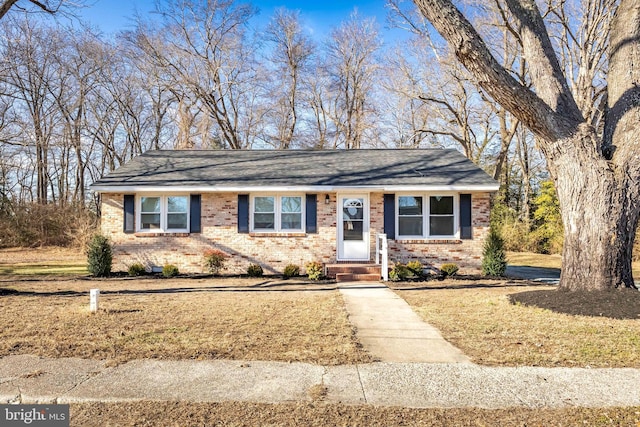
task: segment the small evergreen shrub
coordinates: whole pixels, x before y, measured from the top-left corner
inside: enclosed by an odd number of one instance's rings
[[[289,264],[284,268],[283,273],[284,278],[289,278],[299,276],[300,272],[300,270],[299,266],[293,264]]]
[[[490,229],[489,236],[485,242],[483,250],[482,271],[484,275],[495,276],[504,276],[507,264],[506,255],[504,248],[504,242],[499,233],[491,227]]]
[[[459,270],[459,268],[456,264],[452,263],[447,263],[449,264],[443,264],[440,268],[441,271],[445,277],[448,277],[456,275]]]
[[[309,279],[312,280],[320,280],[323,276],[323,264],[317,261],[312,261],[305,264],[305,268]]]
[[[145,272],[145,267],[140,263],[135,263],[128,267],[128,275],[132,277],[140,276],[144,274]]]
[[[247,274],[251,277],[260,277],[264,275],[263,269],[260,265],[256,264],[250,264],[247,269]]]
[[[225,268],[225,263],[229,256],[225,253],[217,249],[209,249],[203,253],[204,261],[205,266],[209,272],[215,275]]]
[[[111,246],[107,238],[102,235],[96,234],[91,239],[88,245],[87,250],[88,263],[87,270],[92,276],[99,277],[107,277],[111,272],[113,255]]]
[[[401,263],[396,263],[389,273],[389,280],[396,282],[405,280],[411,276],[412,274],[411,270],[405,265]]]
[[[162,270],[162,276],[168,278],[177,276],[179,274],[179,270],[178,267],[172,264],[165,264]]]
[[[412,274],[417,277],[422,277],[424,274],[423,269],[423,265],[420,261],[414,260],[415,261],[411,261],[406,264],[406,268],[409,269]]]

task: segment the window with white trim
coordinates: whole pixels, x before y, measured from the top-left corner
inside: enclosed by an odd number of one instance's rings
[[[407,237],[422,237],[424,234],[424,227],[423,196],[398,196],[398,234]]]
[[[140,196],[138,200],[138,206],[139,218],[138,216],[139,231],[178,232],[188,232],[189,224],[189,196],[183,195],[172,195],[168,196]]]
[[[454,196],[430,196],[429,219],[429,236],[451,236],[455,234]]]
[[[396,197],[397,236],[402,239],[421,238],[457,238],[459,233],[457,222],[459,204],[458,195],[418,194],[405,195],[401,194]]]
[[[277,232],[304,231],[303,217],[303,197],[299,195],[257,195],[252,197],[252,203],[251,222],[253,231],[262,232]]]

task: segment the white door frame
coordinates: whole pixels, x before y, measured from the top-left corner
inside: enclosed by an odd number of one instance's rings
[[[337,209],[337,221],[336,225],[337,231],[337,261],[370,261],[370,217],[369,194],[365,193],[338,193],[336,201]],[[344,201],[350,199],[362,199],[363,203],[363,236],[362,240],[344,240],[344,233],[343,226],[345,225],[343,211]]]

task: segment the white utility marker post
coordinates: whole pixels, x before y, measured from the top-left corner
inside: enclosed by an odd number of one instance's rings
[[[90,292],[90,311],[91,313],[95,313],[98,311],[99,307],[99,300],[100,290],[98,289],[91,289]]]

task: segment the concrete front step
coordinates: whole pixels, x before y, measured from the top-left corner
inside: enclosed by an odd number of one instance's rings
[[[336,282],[343,282],[366,281],[378,281],[382,278],[380,274],[370,273],[363,274],[344,273],[336,273]]]
[[[326,273],[327,277],[334,278],[339,282],[354,281],[376,281],[381,279],[381,266],[374,264],[328,264],[326,267]]]

